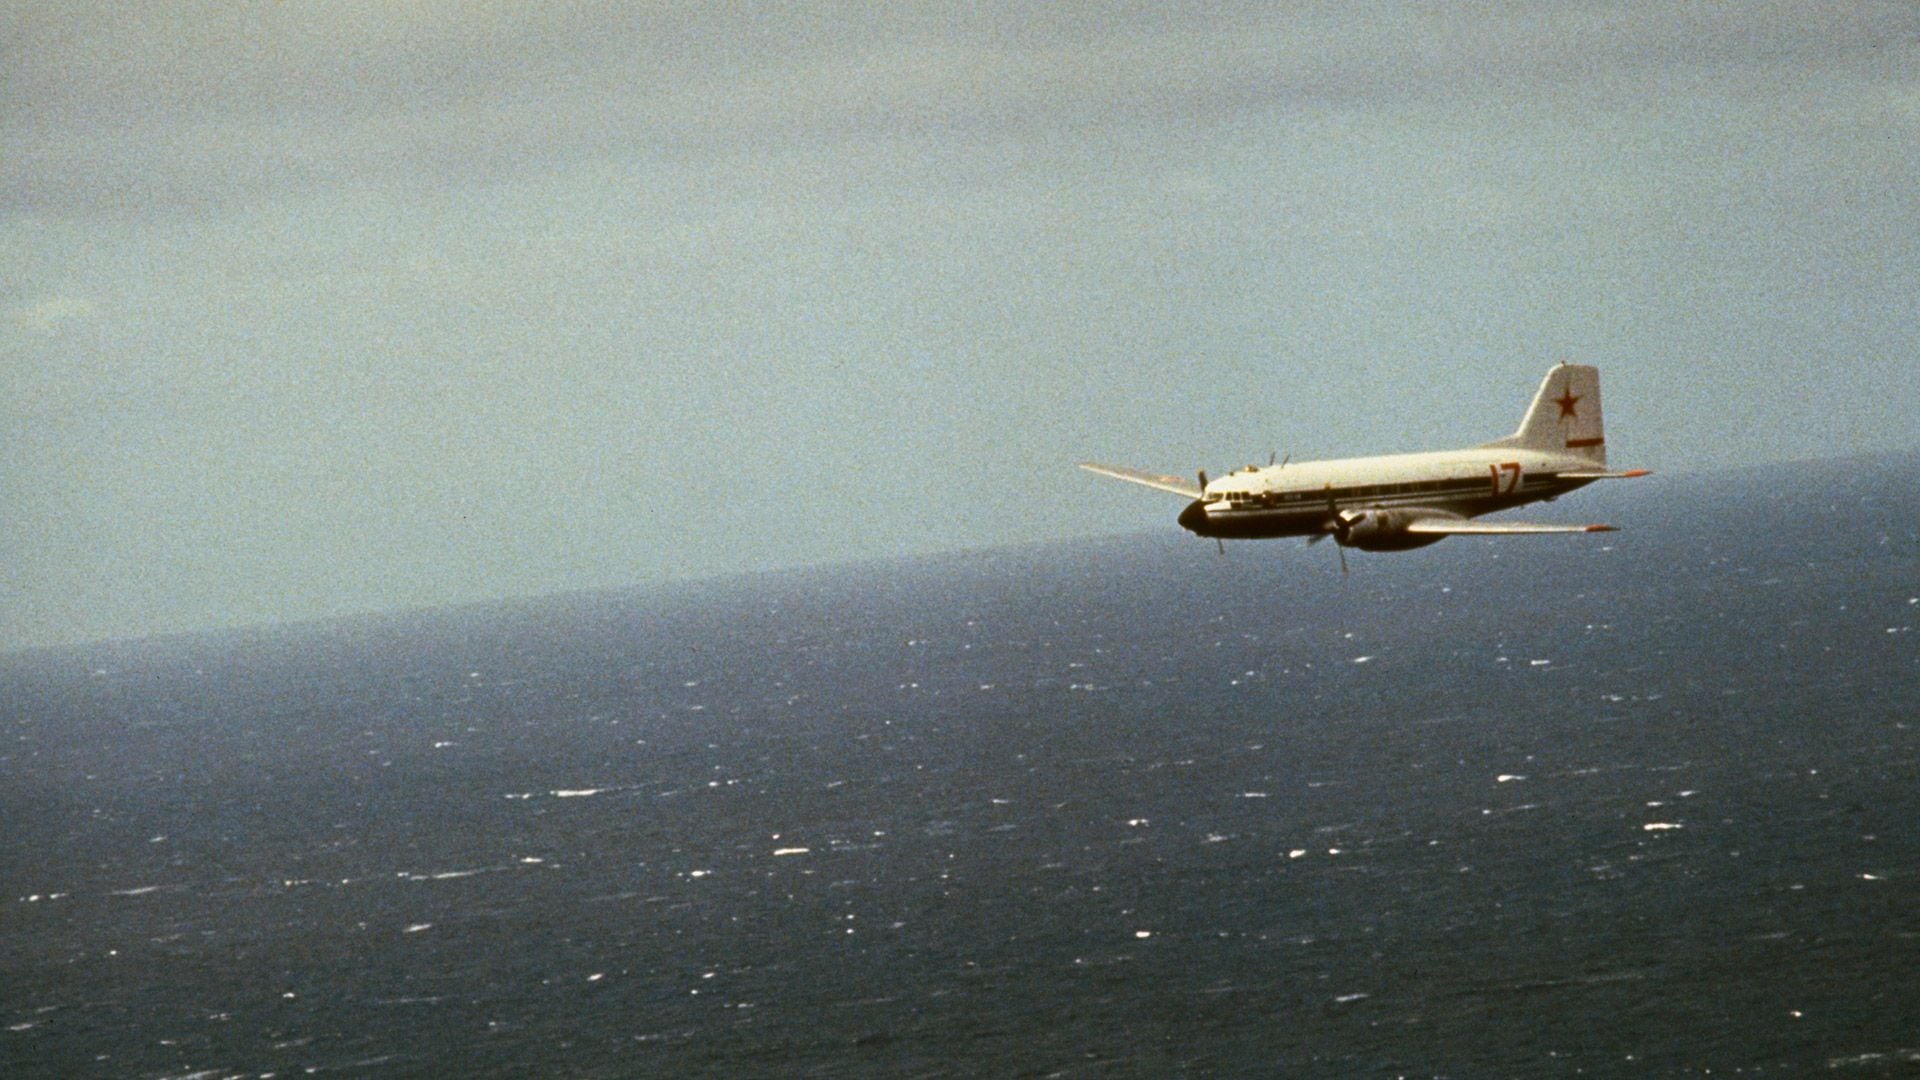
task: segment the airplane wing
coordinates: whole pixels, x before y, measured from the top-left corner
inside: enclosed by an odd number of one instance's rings
[[[1605,532],[1616,531],[1614,526],[1602,524],[1546,524],[1515,522],[1486,522],[1446,517],[1416,519],[1405,528],[1408,533],[1430,535],[1516,535]]]
[[[1129,468],[1087,462],[1079,464],[1081,468],[1101,475],[1150,487],[1195,499],[1201,498],[1203,492],[1195,482],[1175,476],[1162,475]]]

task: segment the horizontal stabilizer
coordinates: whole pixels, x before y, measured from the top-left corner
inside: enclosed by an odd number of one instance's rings
[[[1512,522],[1488,522],[1436,517],[1414,521],[1405,528],[1411,534],[1434,535],[1519,535],[1605,532],[1616,531],[1614,526],[1599,524],[1547,524]]]
[[[1079,464],[1081,468],[1101,475],[1150,487],[1195,499],[1202,497],[1201,489],[1194,481],[1175,476],[1156,474],[1129,468],[1088,462]]]
[[[1635,478],[1650,475],[1650,470],[1642,469],[1634,469],[1620,472],[1594,471],[1590,472],[1561,472],[1556,475],[1563,479],[1572,479],[1595,480],[1602,479]]]

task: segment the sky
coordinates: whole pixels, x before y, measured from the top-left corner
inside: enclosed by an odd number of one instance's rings
[[[1920,8],[1872,3],[1111,4],[656,4],[111,2],[0,3],[0,650],[1172,527],[1180,500],[1075,470],[1087,458],[1183,474],[1258,461],[1440,448],[1508,434],[1548,365],[1566,359],[1601,366],[1613,464],[1676,472],[1908,449],[1920,438]]]

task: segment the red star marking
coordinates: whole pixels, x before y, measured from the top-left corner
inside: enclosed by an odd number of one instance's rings
[[[1577,418],[1576,404],[1582,396],[1572,395],[1570,385],[1564,389],[1561,397],[1554,399],[1560,410],[1559,418],[1563,419],[1571,417]]]

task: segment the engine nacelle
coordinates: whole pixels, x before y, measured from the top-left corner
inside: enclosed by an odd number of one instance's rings
[[[1341,512],[1342,525],[1335,532],[1335,540],[1344,546],[1366,551],[1385,551],[1406,550],[1430,545],[1443,539],[1443,535],[1411,534],[1405,530],[1417,518],[1432,518],[1432,511],[1413,512],[1402,510],[1367,509]]]

